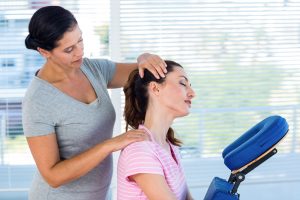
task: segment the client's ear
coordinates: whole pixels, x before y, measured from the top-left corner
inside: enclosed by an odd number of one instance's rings
[[[155,95],[158,95],[160,90],[160,85],[157,83],[153,81],[154,82],[150,82],[149,85],[149,92]]]

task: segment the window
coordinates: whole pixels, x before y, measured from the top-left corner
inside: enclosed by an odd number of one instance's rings
[[[15,60],[13,59],[7,59],[6,61],[2,61],[1,66],[3,68],[10,68],[15,67]]]
[[[175,122],[174,127],[185,146],[181,149],[189,185],[204,192],[213,176],[227,177],[230,173],[225,167],[221,158],[222,149],[259,121],[268,116],[277,114],[286,118],[291,128],[286,138],[279,147],[279,153],[247,176],[246,182],[256,186],[255,192],[260,194],[259,185],[273,182],[288,185],[300,182],[300,171],[295,169],[300,160],[300,135],[299,131],[300,73],[299,59],[300,51],[300,0],[252,0],[238,1],[205,0],[201,1],[191,0],[103,0],[99,1],[85,0],[66,0],[62,1],[52,0],[5,0],[0,2],[0,177],[0,191],[27,191],[34,169],[33,161],[22,133],[21,118],[21,102],[25,91],[36,70],[45,62],[37,52],[25,49],[24,44],[29,20],[35,10],[42,6],[58,4],[72,11],[75,15],[83,32],[85,47],[85,57],[110,57],[116,61],[134,61],[141,52],[151,52],[159,54],[164,58],[174,60],[183,65],[189,76],[197,95],[193,102],[191,115]],[[112,90],[112,98],[119,117],[122,118],[122,101],[119,90]],[[125,131],[117,119],[116,132]],[[271,188],[269,192],[275,200],[275,189]],[[203,194],[199,193],[200,197],[195,199],[203,199]],[[25,177],[19,182],[18,176]],[[291,193],[281,190],[283,194]],[[241,197],[246,200],[247,196]]]
[[[189,0],[169,0],[165,1],[151,0],[120,0],[120,4],[115,4],[115,10],[119,10],[119,14],[114,21],[120,24],[119,28],[120,33],[113,41],[118,41],[120,48],[118,54],[121,59],[132,60],[141,52],[149,51],[154,52],[167,59],[172,59],[182,64],[190,76],[192,86],[196,91],[197,95],[192,104],[192,113],[189,117],[177,120],[174,127],[186,146],[182,149],[185,163],[189,163],[185,168],[192,187],[206,188],[213,176],[221,175],[225,179],[229,174],[229,170],[225,167],[221,158],[221,152],[225,147],[255,124],[270,115],[280,115],[286,118],[290,126],[290,130],[288,136],[279,147],[279,154],[248,175],[246,183],[277,182],[286,183],[292,181],[299,181],[300,173],[296,168],[300,150],[299,116],[299,93],[300,73],[299,58],[300,48],[299,43],[300,1],[258,0],[240,1],[236,0],[232,1],[208,0],[201,1]]]
[[[14,193],[20,191],[27,192],[35,170],[35,165],[23,134],[21,118],[21,106],[22,98],[30,81],[36,72],[44,64],[44,60],[37,52],[25,49],[24,40],[28,33],[28,24],[32,15],[38,8],[48,5],[60,5],[72,11],[76,17],[80,26],[83,31],[83,36],[85,43],[85,55],[89,57],[108,57],[109,0],[93,1],[87,1],[67,0],[63,1],[49,0],[40,1],[34,0],[5,0],[0,2],[0,30],[1,34],[0,41],[0,199],[6,199],[5,192],[14,191],[10,193]]]

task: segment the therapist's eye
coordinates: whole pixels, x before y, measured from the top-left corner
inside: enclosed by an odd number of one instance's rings
[[[64,51],[66,53],[71,53],[73,50],[73,48],[69,48]]]

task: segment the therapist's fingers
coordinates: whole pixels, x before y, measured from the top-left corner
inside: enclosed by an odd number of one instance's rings
[[[161,77],[165,77],[165,73],[167,73],[167,69],[166,68],[167,66],[165,62],[160,56],[153,54],[146,53],[141,55],[140,55],[138,59],[138,63],[139,73],[142,78],[144,75],[144,71],[145,69],[149,70],[158,80]]]

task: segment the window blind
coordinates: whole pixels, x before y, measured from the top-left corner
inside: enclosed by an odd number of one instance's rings
[[[28,26],[30,18],[38,8],[49,5],[59,5],[69,10],[74,14],[78,21],[79,25],[83,32],[83,37],[85,45],[85,56],[90,57],[108,57],[109,37],[109,10],[110,5],[108,0],[95,1],[89,0],[66,0],[62,1],[52,0],[2,0],[0,3],[0,102],[0,199],[7,198],[3,192],[8,191],[27,191],[30,185],[33,175],[35,169],[35,165],[23,134],[21,118],[21,106],[22,98],[30,81],[36,71],[43,65],[44,61],[43,57],[36,52],[25,48],[24,40],[28,33]]]
[[[182,150],[187,176],[192,178],[189,183],[192,187],[206,187],[214,175],[228,175],[220,157],[223,148],[257,122],[270,115],[279,114],[286,118],[291,128],[287,138],[279,145],[279,154],[256,169],[254,174],[247,176],[247,183],[278,182],[285,184],[292,181],[299,181],[300,172],[296,170],[299,160],[299,95],[300,68],[299,64],[300,2],[296,0],[266,0],[222,1],[212,0],[208,1],[182,0],[129,0],[111,1],[113,25],[109,18],[109,0],[94,1],[90,0],[66,0],[62,1],[52,0],[2,0],[0,4],[0,92],[0,191],[13,190],[27,190],[33,169],[33,161],[22,135],[20,103],[26,88],[35,71],[43,64],[43,60],[37,53],[25,49],[24,44],[29,20],[34,11],[39,7],[52,4],[59,4],[72,11],[80,23],[85,44],[85,55],[95,57],[112,56],[114,60],[133,61],[139,53],[147,51],[156,53],[167,59],[172,59],[182,64],[189,75],[197,96],[193,102],[191,115],[176,121],[173,126],[185,144]],[[116,103],[119,93],[112,98]],[[106,35],[110,28],[110,38]]]
[[[192,187],[207,187],[212,177],[222,175],[225,179],[229,174],[229,170],[225,168],[221,155],[222,151],[225,147],[258,122],[271,115],[280,115],[286,118],[290,126],[290,130],[286,138],[279,146],[279,153],[247,176],[247,183],[258,183],[300,181],[300,171],[296,169],[299,158],[300,145],[299,140],[299,99],[300,67],[299,63],[300,47],[300,2],[295,0],[251,0],[237,1],[204,0],[200,1],[190,0],[120,0],[119,7],[119,55],[121,60],[131,61],[142,52],[152,52],[158,54],[164,58],[174,60],[182,64],[187,72],[198,97],[193,100],[191,114],[187,117],[176,120],[173,126],[184,145],[181,152],[185,163],[189,163],[186,167],[186,173]]]

